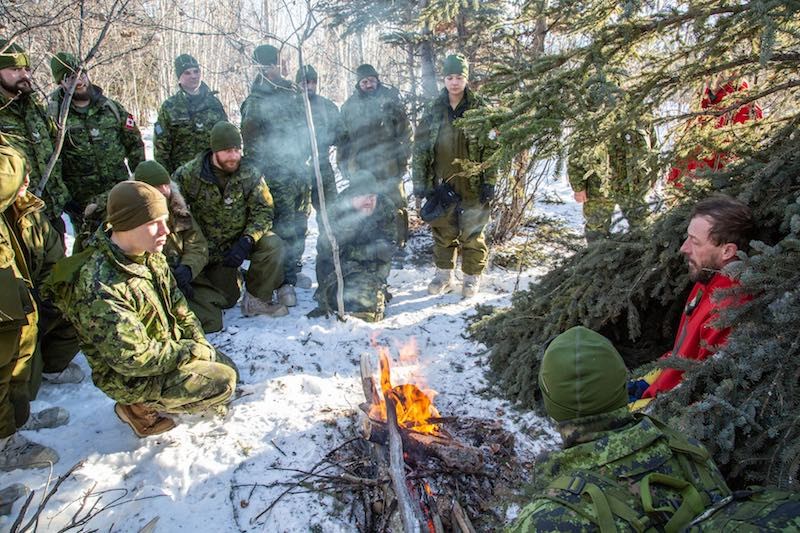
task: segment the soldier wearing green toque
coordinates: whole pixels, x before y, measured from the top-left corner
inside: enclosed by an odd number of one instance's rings
[[[186,413],[221,407],[230,399],[235,389],[237,376],[235,364],[206,340],[199,322],[190,309],[171,272],[162,251],[169,236],[167,201],[163,194],[148,184],[138,181],[123,181],[109,192],[107,208],[109,230],[101,227],[86,250],[59,263],[48,281],[47,289],[56,303],[77,329],[82,349],[91,365],[94,384],[115,401],[115,413],[141,438],[171,430],[176,422],[162,413]]]

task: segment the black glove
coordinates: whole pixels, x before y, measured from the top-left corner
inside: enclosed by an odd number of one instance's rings
[[[172,272],[178,287],[186,297],[192,297],[194,293],[191,283],[193,276],[190,266],[180,264],[172,269]]]
[[[490,184],[482,184],[479,197],[480,204],[487,204],[493,200],[495,196],[495,186]]]
[[[237,241],[225,255],[222,263],[224,267],[238,268],[242,264],[244,260],[249,258],[254,245],[254,239],[248,235],[244,235]]]

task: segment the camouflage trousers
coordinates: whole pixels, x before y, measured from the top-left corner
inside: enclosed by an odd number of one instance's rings
[[[488,257],[488,250],[484,230],[490,219],[490,208],[477,202],[471,202],[451,206],[443,216],[430,223],[434,241],[434,258],[436,267],[442,269],[454,269],[459,249],[461,250],[462,260],[461,268],[464,274],[471,275],[481,275],[486,268]]]
[[[385,288],[390,266],[386,264],[385,268],[379,268],[380,272],[375,272],[363,270],[352,270],[343,272],[343,279],[344,283],[343,300],[345,312],[369,322],[381,321],[384,317],[386,298]],[[321,309],[327,312],[334,312],[338,310],[337,297],[337,282],[335,272],[331,272],[321,283],[315,295]],[[342,269],[348,269],[344,265]]]
[[[0,438],[11,435],[28,420],[30,413],[30,403],[35,396],[36,391],[31,389],[31,378],[34,370],[34,362],[38,360],[38,370],[41,374],[41,356],[37,349],[37,326],[27,325],[0,332]],[[35,315],[32,310],[28,315],[29,322]]]
[[[404,247],[408,237],[409,225],[408,202],[401,176],[384,180],[384,192],[397,209],[395,222],[396,228],[396,236],[397,242],[400,247]]]
[[[193,296],[187,299],[190,307],[200,321],[205,333],[220,331],[223,326],[223,309],[231,308],[237,303],[241,295],[243,281],[239,269],[226,267],[216,263],[207,266],[192,282]],[[271,232],[269,232],[256,242],[250,258],[250,265],[244,277],[244,285],[251,294],[266,301],[272,301],[274,291],[284,283],[283,267],[284,263],[284,245],[281,238]]]
[[[141,399],[140,403],[144,403],[158,411],[172,413],[190,413],[203,411],[227,402],[231,397],[235,390],[238,373],[236,366],[228,357],[218,350],[216,362],[194,359],[181,365],[177,370],[156,378],[162,380],[161,386],[154,396]]]
[[[612,191],[611,195],[606,195],[601,188],[601,180],[589,179],[586,190],[587,199],[582,208],[585,221],[585,236],[588,241],[609,237],[615,205],[619,205],[623,215],[628,222],[630,228],[634,229],[645,224],[650,212],[649,207],[645,199],[648,190],[643,190],[639,192],[623,191]]]
[[[285,284],[295,285],[297,281],[297,275],[300,270],[311,206],[311,187],[306,176],[298,177],[285,174],[269,180],[268,185],[272,194],[275,207],[274,211],[273,230],[283,241],[285,250],[283,265],[283,280]]]

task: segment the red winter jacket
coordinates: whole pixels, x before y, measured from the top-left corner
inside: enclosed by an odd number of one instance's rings
[[[681,179],[684,175],[693,177],[697,170],[708,168],[715,172],[724,168],[731,155],[724,152],[714,153],[711,157],[698,159],[690,157],[671,169],[668,175],[667,182],[678,188],[682,187]],[[702,109],[716,108],[722,109],[728,106],[731,102],[723,102],[728,96],[738,91],[748,90],[748,83],[743,81],[737,90],[730,82],[726,84],[714,93],[707,86],[700,104]],[[732,122],[734,124],[741,124],[753,119],[757,120],[763,118],[761,107],[754,103],[741,106],[738,110],[729,112],[718,117],[715,128],[721,128]],[[703,124],[710,117],[702,117],[697,120],[696,124]]]
[[[674,354],[689,359],[701,361],[709,357],[719,347],[726,343],[730,328],[717,329],[710,324],[719,315],[719,310],[743,303],[742,299],[727,297],[720,301],[718,297],[711,299],[716,290],[739,286],[738,282],[717,272],[707,284],[695,283],[685,306],[672,351],[666,353],[662,358]],[[658,377],[643,393],[642,398],[653,398],[659,393],[671,390],[681,382],[683,371],[665,367]]]

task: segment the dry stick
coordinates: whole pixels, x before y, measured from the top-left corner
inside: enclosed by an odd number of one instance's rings
[[[406,482],[402,440],[397,424],[396,404],[399,400],[393,391],[389,391],[385,398],[386,404],[389,447],[389,454],[390,474],[396,498],[399,504],[403,526],[406,533],[421,533],[424,519],[419,505],[415,504],[411,498]]]
[[[476,533],[476,531],[468,517],[463,509],[457,501],[453,501],[452,516],[454,522],[456,523],[463,533]]]
[[[51,497],[57,492],[61,485],[67,478],[71,476],[74,471],[82,467],[84,461],[79,461],[64,474],[58,478],[56,482],[40,503],[31,519],[18,531],[22,532],[27,531],[37,523],[40,516]],[[15,533],[24,515],[23,511],[27,510],[27,506],[33,496],[33,491],[26,504],[11,529],[12,533]]]

